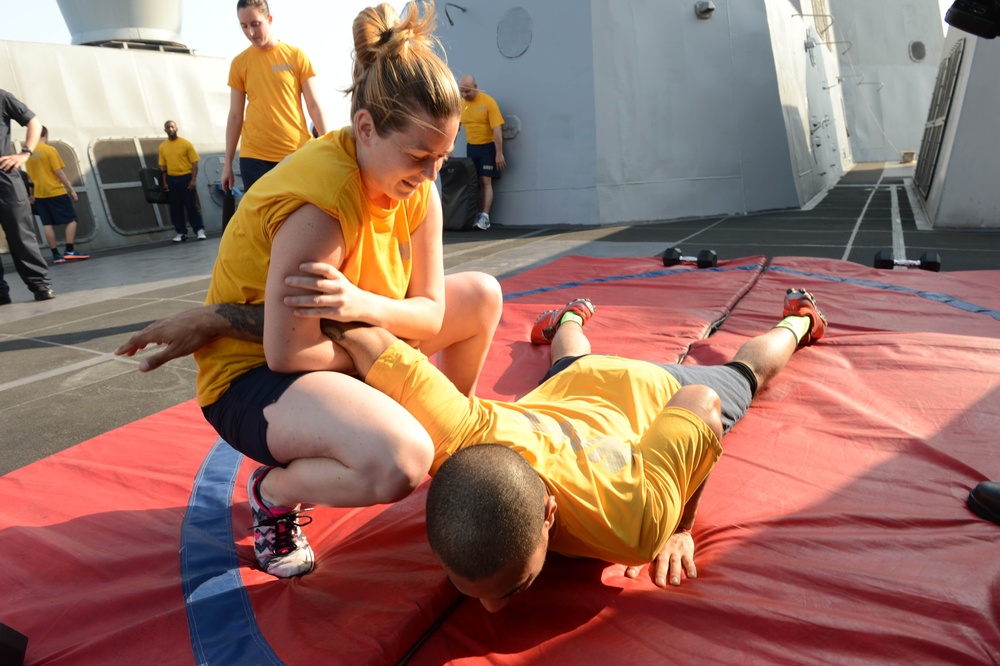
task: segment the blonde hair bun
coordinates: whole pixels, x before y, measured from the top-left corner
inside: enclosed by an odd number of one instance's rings
[[[378,134],[404,129],[418,108],[435,119],[459,114],[462,107],[455,78],[438,52],[440,45],[434,34],[436,22],[433,0],[408,3],[401,17],[391,5],[385,3],[362,10],[353,22],[354,51],[353,84],[347,91],[352,95],[352,117],[362,108],[372,113]]]

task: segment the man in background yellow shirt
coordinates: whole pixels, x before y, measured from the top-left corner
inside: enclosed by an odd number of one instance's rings
[[[178,129],[175,121],[169,120],[163,125],[169,139],[159,145],[159,162],[164,190],[168,192],[170,216],[177,235],[171,240],[176,243],[187,240],[185,216],[196,234],[198,240],[206,240],[206,236],[196,190],[199,156],[191,142],[178,136]]]
[[[64,172],[65,165],[57,150],[48,144],[48,128],[43,126],[40,140],[27,162],[25,167],[34,185],[34,203],[43,225],[43,232],[53,257],[53,264],[61,264],[67,261],[90,259],[89,255],[76,251],[74,244],[77,225],[77,220],[73,203],[78,201],[78,196]],[[55,231],[55,227],[65,225],[65,251],[62,255],[58,252]]]
[[[493,200],[492,180],[499,179],[506,165],[503,149],[502,127],[504,120],[494,98],[480,91],[474,77],[469,74],[461,76],[459,87],[464,103],[461,118],[461,125],[465,128],[467,144],[467,157],[473,160],[479,177],[479,205],[480,211],[474,223],[475,228],[484,230],[489,228],[490,224],[489,214]]]

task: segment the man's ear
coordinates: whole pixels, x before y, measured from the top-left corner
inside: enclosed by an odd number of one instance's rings
[[[545,513],[544,527],[546,531],[551,528],[554,523],[557,506],[554,496],[550,495],[546,495],[545,505],[544,509]]]

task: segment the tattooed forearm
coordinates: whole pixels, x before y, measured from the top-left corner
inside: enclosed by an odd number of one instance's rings
[[[215,312],[230,325],[239,338],[260,342],[263,340],[264,306],[262,305],[224,303],[216,306]]]

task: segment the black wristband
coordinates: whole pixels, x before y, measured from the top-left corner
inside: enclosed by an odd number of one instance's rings
[[[30,156],[33,152],[31,149],[26,146],[22,146],[21,151],[22,153],[26,153]]]

